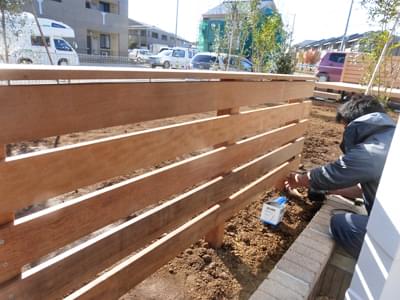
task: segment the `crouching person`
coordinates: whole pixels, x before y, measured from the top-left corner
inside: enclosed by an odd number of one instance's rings
[[[308,187],[315,190],[325,191],[332,194],[338,194],[350,198],[363,197],[368,216],[349,213],[336,214],[332,216],[330,229],[333,237],[346,251],[354,257],[358,257],[363,242],[369,215],[371,211],[380,179],[395,129],[395,123],[386,113],[379,101],[370,96],[363,96],[359,98],[354,98],[340,107],[337,112],[336,120],[344,125],[343,139],[340,146],[343,154],[338,160],[324,166],[313,169],[306,174],[290,174],[285,184],[287,189],[293,189],[299,187]]]

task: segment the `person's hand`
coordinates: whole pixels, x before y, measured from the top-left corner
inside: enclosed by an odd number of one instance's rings
[[[299,187],[308,187],[309,185],[309,180],[307,174],[291,173],[290,173],[285,182],[285,186],[286,190],[290,191]]]

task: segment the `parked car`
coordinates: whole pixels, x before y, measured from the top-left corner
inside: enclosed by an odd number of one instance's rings
[[[230,56],[228,67],[226,67],[227,65],[228,54],[221,54],[206,52],[202,52],[204,53],[199,53],[194,56],[191,62],[190,68],[193,69],[207,70],[232,71],[238,71],[253,72],[253,66],[251,62],[246,58],[234,55]]]
[[[327,52],[321,60],[318,66],[316,75],[320,81],[334,81],[332,82],[340,81],[342,73],[344,66],[346,55],[346,53],[342,52]]]
[[[171,56],[173,51],[171,50],[165,50],[155,55],[153,55],[149,57],[149,63],[152,68],[156,68],[158,66],[165,68],[170,68],[171,63]]]
[[[149,57],[151,54],[149,50],[147,49],[132,49],[134,50],[130,51],[128,56],[131,61],[139,63],[145,63],[149,61]]]
[[[191,60],[195,54],[194,50],[190,48],[174,47],[172,50],[171,58],[170,63],[170,67],[176,69],[189,69]]]

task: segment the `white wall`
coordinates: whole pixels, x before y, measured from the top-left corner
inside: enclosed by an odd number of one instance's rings
[[[397,126],[395,134],[384,169],[380,184],[377,192],[377,196],[371,214],[367,228],[367,233],[355,270],[351,285],[346,294],[346,299],[357,300],[377,299],[384,300],[395,300],[400,299],[400,188],[400,126]]]

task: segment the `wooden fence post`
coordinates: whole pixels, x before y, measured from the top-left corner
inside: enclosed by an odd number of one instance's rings
[[[14,220],[14,213],[12,212],[2,211],[0,207],[0,227],[12,223]],[[2,145],[1,147],[0,145],[0,164],[1,164],[5,163],[5,159],[7,155],[7,147],[6,145]],[[0,271],[2,271],[3,267],[7,267],[7,262],[0,262]],[[0,247],[5,244],[6,241],[0,236]]]
[[[5,212],[0,210],[0,226],[4,225],[5,224],[10,223],[14,221],[14,213],[10,212]],[[0,164],[4,163],[5,159],[7,155],[6,145],[2,145],[0,148]]]
[[[206,234],[205,239],[212,248],[219,248],[221,247],[223,243],[224,231],[225,224],[224,222],[222,223],[217,225],[216,227]],[[220,110],[217,111],[217,115],[224,115],[228,114],[233,115],[239,114],[240,109],[238,108],[232,108],[228,109]],[[229,140],[224,143],[219,145],[216,145],[215,148],[218,148],[222,146],[229,146],[234,144],[236,142],[233,140]],[[223,174],[221,175],[225,175],[227,174]]]

